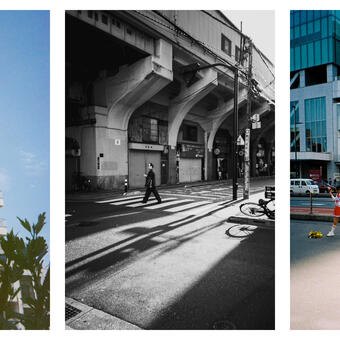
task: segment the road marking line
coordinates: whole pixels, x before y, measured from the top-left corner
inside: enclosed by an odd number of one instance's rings
[[[189,204],[188,204],[181,206],[169,209],[167,209],[164,211],[171,212],[177,212],[191,208],[203,205],[210,203],[210,201],[198,201],[200,202],[196,202]]]
[[[131,200],[127,201],[116,202],[114,203],[109,203],[112,205],[116,205],[116,206],[128,204],[132,203],[137,202],[141,203],[141,197]],[[154,196],[153,198],[150,198],[149,201],[151,201],[155,200]]]
[[[200,215],[205,214],[207,210],[212,210],[212,208],[216,208],[220,206],[220,208],[224,208],[223,207],[221,204],[221,202],[216,202],[218,203],[211,203],[202,207],[191,209],[183,212],[190,215],[195,215],[196,217]]]
[[[109,203],[113,202],[126,201],[131,200],[137,198],[142,198],[143,196],[141,195],[139,196],[123,197],[115,199],[111,199],[102,201],[95,201],[95,203],[103,204],[104,203]]]
[[[186,202],[192,202],[193,200],[188,199],[184,199],[182,200],[178,200],[170,202],[158,204],[154,206],[151,206],[145,208],[147,209],[157,209],[162,208],[164,207],[173,205]]]
[[[171,194],[165,193],[160,193],[161,195],[165,195],[178,196],[192,198],[199,198],[203,199],[206,197],[204,196],[195,195],[185,194],[179,194],[175,193]],[[214,198],[216,198],[215,196]]]
[[[147,204],[139,202],[140,203],[130,204],[126,206],[132,208],[143,206],[147,206]],[[167,198],[165,199],[161,200],[163,201],[169,201],[176,200],[176,198]],[[156,202],[151,202],[154,203]],[[160,206],[159,204],[158,206]]]

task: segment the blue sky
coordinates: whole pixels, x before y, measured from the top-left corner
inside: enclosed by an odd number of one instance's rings
[[[44,228],[43,236],[49,240],[49,198],[50,190],[49,185],[50,109],[50,72],[49,11],[0,11],[0,189],[3,193],[5,203],[5,207],[0,208],[0,218],[6,218],[8,230],[13,228],[21,237],[27,236],[16,217],[26,218],[31,222],[36,222],[39,214],[43,212],[47,213],[47,224]]]

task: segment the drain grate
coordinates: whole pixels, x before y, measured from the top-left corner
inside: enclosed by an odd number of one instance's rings
[[[69,304],[66,303],[65,306],[65,321],[66,321],[72,318],[82,312],[82,311],[74,307]]]
[[[213,325],[213,329],[218,330],[235,330],[236,328],[236,327],[231,321],[227,320],[222,320],[215,322]]]

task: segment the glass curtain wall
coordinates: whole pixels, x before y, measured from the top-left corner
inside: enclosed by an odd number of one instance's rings
[[[305,99],[305,113],[306,135],[306,152],[326,152],[327,150],[326,120],[326,104],[325,97],[321,97],[319,98]]]
[[[291,71],[317,66],[330,63],[335,63],[339,64],[340,60],[335,60],[335,49],[340,50],[340,40],[337,38],[340,37],[340,16],[339,11],[327,10],[315,10],[311,11],[301,10],[299,11],[291,11],[290,18],[290,23]]]

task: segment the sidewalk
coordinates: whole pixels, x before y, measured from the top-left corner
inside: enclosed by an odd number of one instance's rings
[[[123,196],[124,192],[124,188],[119,189],[104,190],[92,192],[78,192],[66,193],[65,197],[66,201],[86,201],[106,199],[108,197],[116,197]],[[182,183],[170,185],[161,185],[157,187],[159,191],[166,190],[174,188],[190,188],[202,186],[213,185],[218,184],[225,185],[231,188],[232,184],[232,179],[217,181],[203,181],[191,183]],[[263,181],[265,182],[269,181],[273,183],[276,177],[271,176],[269,177],[255,177],[251,178],[251,183]],[[127,196],[132,195],[140,194],[144,192],[144,188],[132,188],[127,191]],[[243,194],[242,189],[243,179],[239,179],[239,185],[238,192],[239,196]]]

